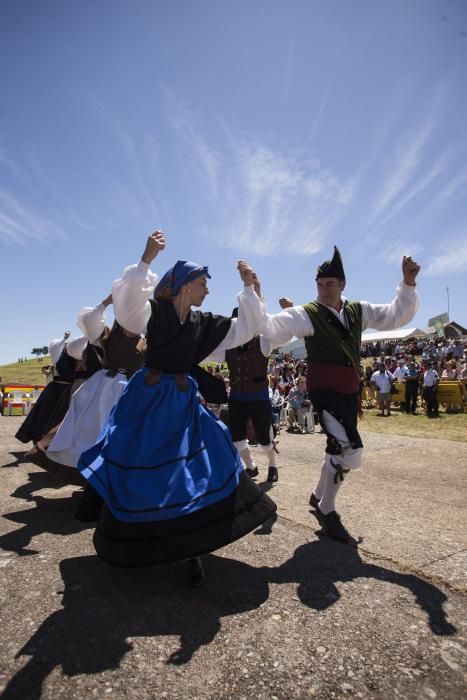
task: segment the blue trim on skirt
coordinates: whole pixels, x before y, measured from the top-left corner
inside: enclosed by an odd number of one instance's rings
[[[120,399],[113,409],[97,443],[81,455],[78,465],[80,472],[102,497],[116,518],[128,522],[148,522],[171,519],[190,514],[214,504],[228,497],[237,487],[243,467],[227,427],[199,402],[196,381],[189,375],[187,392],[176,388],[174,375],[163,374],[156,385],[149,386],[143,382],[149,368],[143,368],[132,377]]]

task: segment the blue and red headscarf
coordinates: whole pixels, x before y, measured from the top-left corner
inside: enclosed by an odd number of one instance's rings
[[[159,300],[172,300],[177,294],[183,285],[203,275],[210,277],[207,266],[202,266],[190,261],[178,260],[175,265],[166,272],[157,285],[154,292],[154,299]]]

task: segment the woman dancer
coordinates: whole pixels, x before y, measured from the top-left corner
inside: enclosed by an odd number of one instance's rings
[[[54,367],[54,374],[53,379],[40,394],[39,398],[15,435],[16,439],[24,443],[31,441],[35,444],[54,426],[62,420],[67,410],[73,386],[79,367],[84,347],[81,338],[69,341],[70,331],[66,331],[62,339],[51,340],[49,350]]]
[[[139,334],[132,333],[123,328],[116,319],[110,332],[103,332],[105,308],[113,302],[110,294],[100,305],[94,308],[85,307],[80,313],[77,324],[90,342],[97,342],[96,335],[100,338],[100,347],[103,353],[101,369],[95,373],[73,394],[67,414],[50,443],[40,465],[67,483],[81,485],[85,483],[77,467],[78,459],[82,453],[96,443],[113,407],[117,402],[126,387],[130,377],[143,366],[144,359],[143,354],[144,342]],[[41,440],[37,447],[45,447]]]
[[[147,332],[146,367],[134,375],[110,416],[99,442],[80,457],[78,467],[88,482],[77,515],[81,519],[99,518],[93,541],[98,555],[107,562],[125,566],[138,566],[190,559],[189,582],[197,586],[204,578],[199,555],[215,550],[243,536],[271,517],[277,507],[246,474],[225,425],[199,403],[197,386],[208,401],[225,403],[224,383],[201,371],[197,365],[218,347],[236,347],[252,338],[264,309],[252,286],[253,272],[246,262],[240,261],[238,268],[245,287],[238,297],[239,315],[237,319],[190,310],[201,305],[207,294],[208,268],[180,260],[164,276],[155,289],[154,300],[147,300],[156,282],[148,266],[165,245],[164,235],[157,230],[148,240],[140,263],[125,270],[123,279],[115,281],[112,290],[114,308],[124,327],[134,333]]]

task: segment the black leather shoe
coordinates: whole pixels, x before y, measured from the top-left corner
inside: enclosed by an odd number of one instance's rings
[[[326,515],[321,512],[318,505],[315,510],[315,514],[322,528],[323,533],[329,537],[345,543],[353,542],[353,539],[350,534],[342,524],[339,514],[335,511],[332,511]]]
[[[250,478],[254,478],[258,476],[259,475],[259,471],[257,466],[255,466],[254,469],[248,468],[245,469],[245,470],[247,474]]]
[[[267,482],[274,483],[278,481],[278,470],[275,466],[270,466],[268,472]]]
[[[321,500],[317,498],[313,492],[312,491],[309,501],[309,505],[313,508],[317,508],[319,505],[319,501]]]
[[[201,586],[205,581],[204,567],[199,556],[195,558],[188,560],[188,577],[187,582],[190,587],[195,588]]]

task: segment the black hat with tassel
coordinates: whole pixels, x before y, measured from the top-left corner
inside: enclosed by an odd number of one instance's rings
[[[337,246],[334,246],[334,252],[333,256],[331,260],[325,261],[318,267],[317,271],[316,280],[320,278],[327,277],[334,277],[339,279],[345,282],[345,275],[341,255]]]

